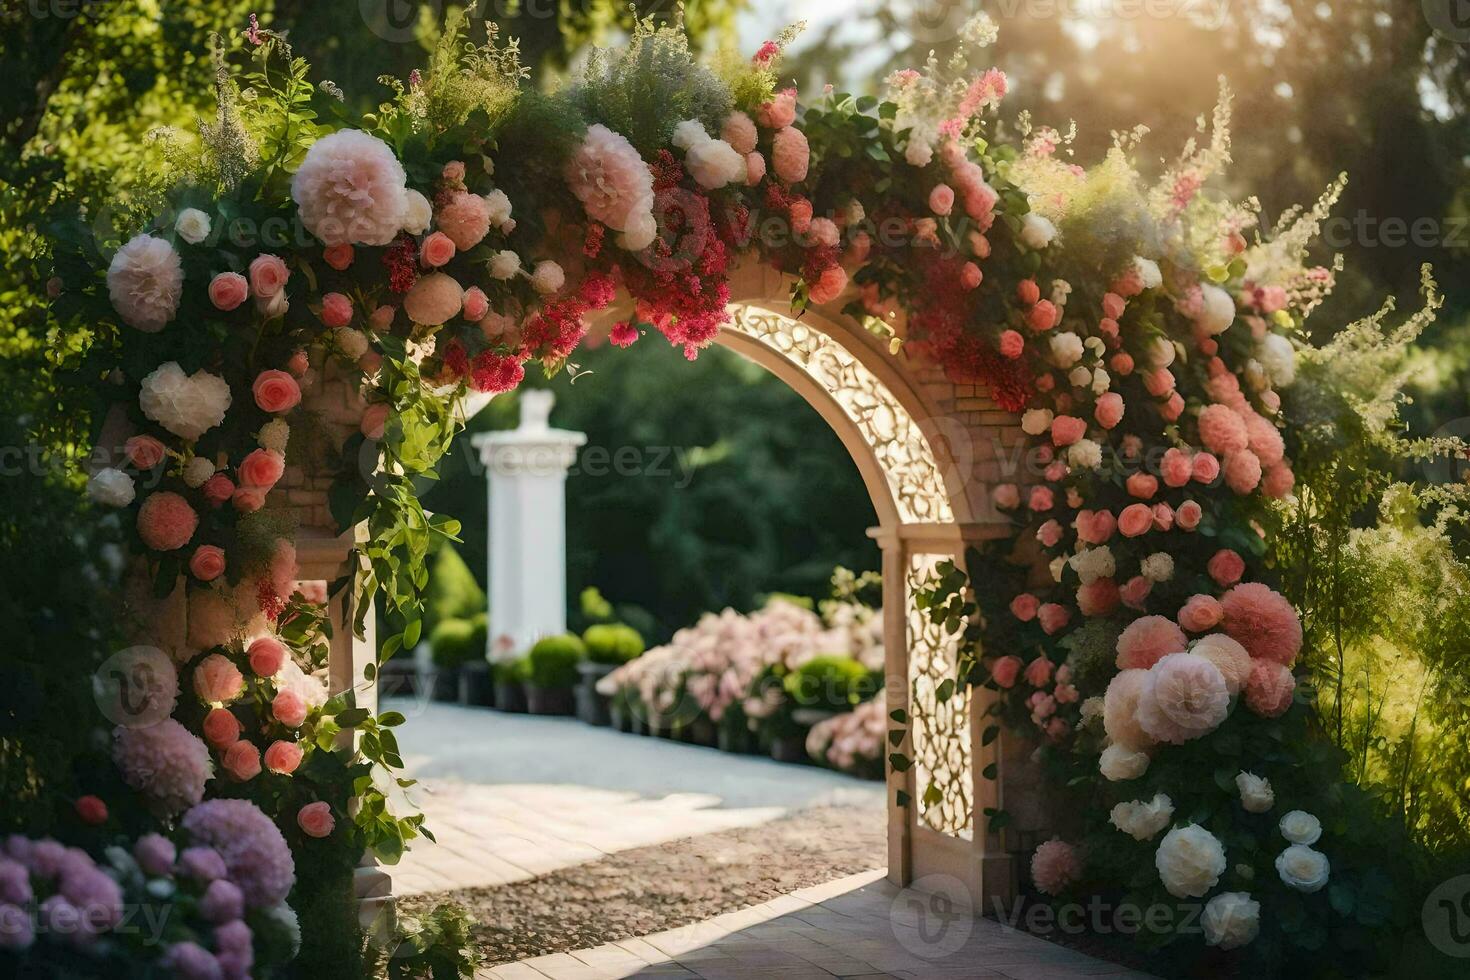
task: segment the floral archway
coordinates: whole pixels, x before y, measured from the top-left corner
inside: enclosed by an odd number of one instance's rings
[[[466,46],[455,23],[425,70],[399,82],[370,118],[334,119],[334,85],[314,82],[281,36],[250,25],[254,59],[242,73],[219,63],[219,107],[175,175],[115,242],[84,215],[56,226],[53,313],[86,350],[83,377],[112,408],[91,497],[130,527],[129,609],[152,683],[147,725],[118,719],[112,750],[125,790],[86,802],[95,823],[129,835],[127,888],[166,878],[182,905],[181,937],[163,949],[112,949],[183,975],[266,975],[291,958],[289,894],[309,936],[321,935],[353,895],[382,899],[363,854],[390,864],[424,829],[418,816],[393,814],[381,783],[402,766],[393,730],[406,719],[373,704],[377,664],[418,640],[425,554],[456,522],[424,511],[414,492],[456,434],[464,395],[514,390],[530,365],[571,372],[590,320],[610,316],[613,345],[666,338],[691,357],[721,336],[831,399],[826,416],[874,461],[863,474],[886,510],[884,580],[908,614],[888,624],[892,810],[900,824],[894,875],[953,874],[980,896],[1026,888],[1059,897],[1095,890],[1171,907],[1202,902],[1201,928],[1165,940],[1231,952],[1244,965],[1309,959],[1330,931],[1368,924],[1340,899],[1372,879],[1329,812],[1342,790],[1315,745],[1294,670],[1303,628],[1264,559],[1294,478],[1280,411],[1292,392],[1303,322],[1332,285],[1333,269],[1306,264],[1307,246],[1333,195],[1262,237],[1254,211],[1205,190],[1228,158],[1229,99],[1157,183],[1146,184],[1131,162],[1132,133],[1092,170],[1069,162],[1062,135],[1022,120],[1015,136],[996,121],[1007,79],[977,62],[995,27],[977,16],[953,60],[893,74],[884,100],[828,93],[804,106],[777,82],[784,35],[745,60],[698,64],[678,28],[642,25],[622,52],[595,54],[581,80],[550,96],[530,88],[512,45]],[[83,855],[62,868],[41,843],[9,846],[27,890],[93,891],[120,906],[123,888]],[[1087,797],[1086,808],[1021,820],[1005,775],[1022,757],[1004,745],[1036,745],[1047,785]],[[785,310],[730,288],[741,263],[784,275]],[[403,629],[371,637],[377,598]],[[53,939],[14,943],[44,958]],[[997,860],[1024,847],[1025,868]],[[840,316],[849,344],[830,344]]]

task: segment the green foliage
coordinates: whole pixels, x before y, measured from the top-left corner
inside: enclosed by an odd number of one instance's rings
[[[534,644],[527,656],[530,668],[530,682],[539,688],[548,689],[563,689],[575,686],[578,679],[577,666],[587,655],[587,649],[581,638],[573,634],[562,634],[543,638]]]
[[[620,665],[635,659],[645,651],[646,645],[642,636],[632,627],[618,623],[592,625],[583,633],[582,640],[586,648],[587,659],[594,663]]]
[[[831,654],[816,657],[787,674],[783,683],[787,694],[798,706],[833,711],[848,711],[872,697],[882,689],[882,673],[870,671],[855,659],[843,655]]]
[[[441,668],[454,668],[484,657],[486,648],[487,620],[485,613],[481,612],[468,619],[449,618],[440,620],[430,634],[430,642],[434,663]]]
[[[584,619],[594,624],[610,622],[614,616],[614,607],[602,594],[596,586],[589,586],[581,590],[579,597],[580,611]]]
[[[402,916],[397,920],[395,933],[381,968],[389,980],[451,980],[455,978],[472,976],[484,960],[475,943],[472,932],[474,921],[464,907],[447,901],[437,905],[423,917]]]
[[[531,665],[529,657],[521,657],[513,660],[496,662],[492,664],[492,675],[495,682],[502,684],[521,684],[531,680]]]
[[[439,547],[433,560],[426,597],[426,624],[431,632],[438,623],[450,619],[469,619],[486,613],[486,597],[475,576],[456,549],[445,544]]]

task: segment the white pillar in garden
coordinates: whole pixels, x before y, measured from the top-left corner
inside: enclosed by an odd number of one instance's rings
[[[565,477],[586,434],[550,428],[549,417],[555,396],[547,390],[526,390],[520,395],[520,421],[517,429],[479,434],[472,439],[488,475],[489,639],[493,659],[524,652],[536,639],[566,630]]]

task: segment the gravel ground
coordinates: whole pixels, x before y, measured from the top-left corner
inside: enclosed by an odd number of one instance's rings
[[[587,948],[701,921],[854,873],[885,866],[885,824],[880,806],[818,807],[797,812],[768,824],[629,850],[528,881],[489,888],[417,896],[400,901],[403,914],[421,914],[445,898],[464,904],[476,920],[475,937],[489,965]]]

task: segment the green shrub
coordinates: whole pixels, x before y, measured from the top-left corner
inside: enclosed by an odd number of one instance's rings
[[[594,663],[616,665],[627,663],[642,654],[646,648],[643,637],[632,627],[619,623],[592,625],[583,634],[582,639],[586,647],[587,659]]]
[[[573,634],[562,634],[543,638],[535,644],[528,655],[531,683],[542,689],[572,688],[578,680],[577,664],[586,656],[586,648],[581,639]]]
[[[530,661],[528,657],[523,657],[513,660],[499,662],[492,664],[492,673],[494,681],[501,684],[515,684],[524,683],[530,679],[531,675]]]
[[[453,619],[471,620],[478,615],[483,616],[487,610],[487,598],[467,564],[452,546],[445,544],[438,549],[431,567],[426,599],[426,627],[432,632],[439,623]]]
[[[850,656],[832,654],[818,656],[787,675],[784,684],[787,694],[798,706],[845,712],[875,695],[882,688],[882,674],[868,669]]]
[[[430,636],[430,643],[434,663],[441,668],[454,668],[484,656],[486,646],[487,622],[485,613],[480,613],[469,619],[451,618],[440,621],[434,628]]]

